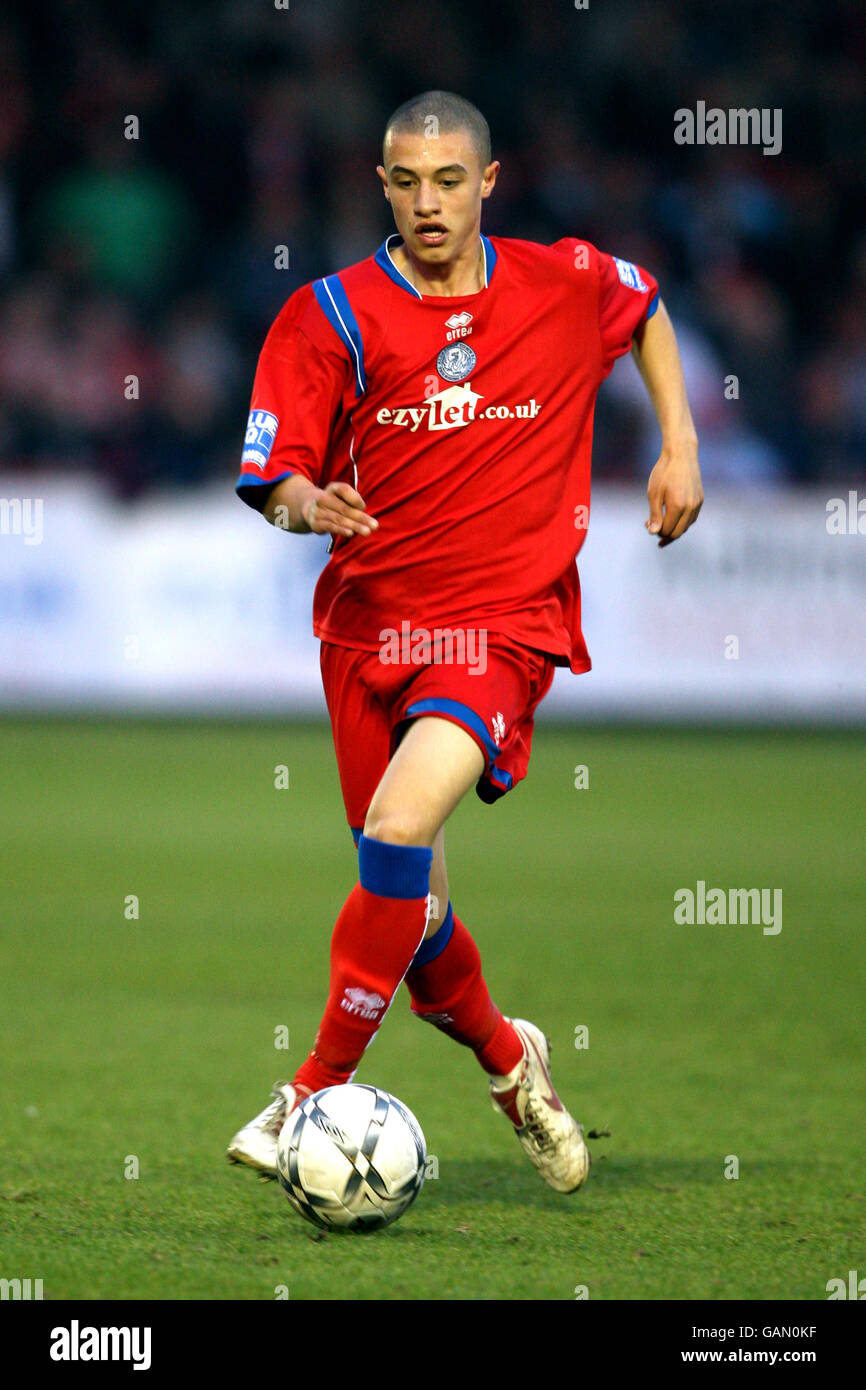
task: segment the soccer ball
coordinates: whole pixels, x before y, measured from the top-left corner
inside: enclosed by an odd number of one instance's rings
[[[426,1166],[426,1142],[413,1112],[394,1096],[371,1085],[349,1084],[328,1087],[307,1097],[288,1117],[278,1139],[277,1160],[278,1178],[293,1208],[319,1228],[365,1232],[381,1228],[398,1219],[416,1198],[424,1181]]]

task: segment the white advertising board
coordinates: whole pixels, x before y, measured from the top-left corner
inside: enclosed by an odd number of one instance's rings
[[[48,709],[246,714],[325,713],[310,615],[314,581],[326,557],[326,540],[278,533],[238,501],[227,487],[164,495],[132,507],[113,504],[90,479],[16,475],[0,479],[0,707],[8,711]],[[559,671],[544,712],[579,717],[858,721],[866,717],[866,534],[829,524],[827,493],[729,492],[708,498],[698,523],[681,542],[660,550],[644,529],[646,507],[640,488],[595,489],[588,535],[580,557],[584,626],[594,671],[582,677]]]

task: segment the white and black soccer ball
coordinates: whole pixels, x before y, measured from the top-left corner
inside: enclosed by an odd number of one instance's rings
[[[363,1232],[378,1229],[398,1219],[416,1198],[424,1180],[426,1168],[426,1143],[418,1121],[405,1104],[385,1091],[366,1084],[346,1084],[325,1088],[306,1098],[287,1118],[278,1140],[277,1161],[279,1180],[294,1209],[319,1228]]]

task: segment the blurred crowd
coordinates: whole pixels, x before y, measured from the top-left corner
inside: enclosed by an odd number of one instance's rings
[[[207,4],[152,0],[146,5],[48,0],[40,6],[8,4],[0,24],[0,471],[52,467],[91,471],[122,499],[236,475],[257,352],[281,303],[301,284],[372,253],[392,226],[374,171],[383,121],[402,100],[435,85],[465,94],[486,112],[503,173],[485,210],[485,231],[546,241],[577,234],[654,272],[678,329],[708,481],[740,486],[814,482],[851,487],[863,476],[866,447],[866,236],[864,232],[866,7],[858,0],[606,0],[580,9],[568,0],[437,0],[365,5],[356,0],[214,0]],[[600,398],[595,447],[596,477],[643,478],[654,460],[655,429],[632,364],[618,366]],[[759,147],[685,146],[674,143],[674,111],[709,106],[780,108],[783,120],[782,153],[768,157]]]

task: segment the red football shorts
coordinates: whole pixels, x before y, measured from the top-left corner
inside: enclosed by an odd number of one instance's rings
[[[445,640],[437,645],[434,628],[430,643],[421,650],[405,638],[396,639],[390,652],[375,652],[321,643],[321,669],[334,740],[342,791],[350,828],[362,829],[373,794],[410,720],[425,716],[443,717],[465,729],[485,755],[486,767],[475,789],[484,802],[496,801],[527,774],[536,708],[549,689],[556,668],[553,659],[546,654],[499,639],[485,642],[482,648],[463,650]]]

